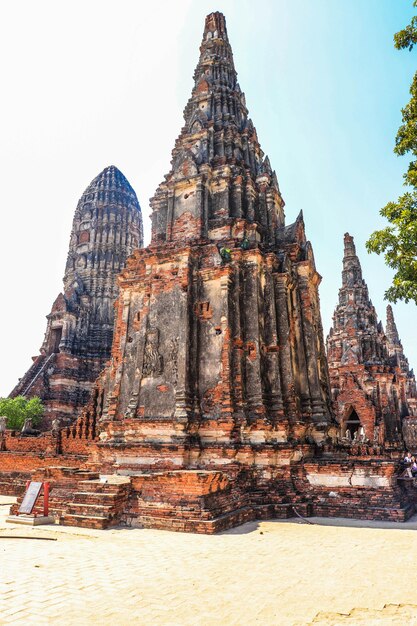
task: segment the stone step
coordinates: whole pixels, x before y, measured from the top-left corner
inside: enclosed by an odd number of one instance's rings
[[[124,494],[120,494],[115,492],[105,493],[107,492],[93,492],[84,491],[80,492],[75,492],[73,502],[86,502],[90,503],[108,501],[116,503],[120,500],[124,500]]]
[[[113,506],[109,505],[104,505],[81,503],[73,503],[73,502],[68,505],[66,512],[70,515],[75,514],[88,515],[88,516],[92,515],[105,516],[109,518],[114,516],[117,511]]]
[[[68,502],[66,507],[68,511],[72,508],[78,509],[83,508],[88,511],[95,509],[102,511],[117,512],[123,510],[125,503],[124,501],[119,502],[115,503],[107,502],[103,502],[99,503],[95,502],[88,502],[84,501],[76,502],[72,501]]]
[[[93,489],[93,490],[84,490],[75,492],[75,495],[85,496],[87,497],[91,496],[98,497],[116,497],[119,495],[119,491],[111,490],[113,491],[97,491]]]
[[[110,519],[106,516],[99,516],[76,514],[71,514],[65,513],[60,520],[61,525],[89,528],[96,529],[105,529],[113,525],[117,525],[118,521],[117,519],[114,520]]]
[[[122,483],[102,483],[98,481],[80,481],[79,485],[81,489],[89,493],[103,493],[103,492],[108,494],[113,493],[118,493],[122,494],[127,493],[130,489],[130,482]]]
[[[96,509],[104,511],[110,510],[114,508],[113,505],[109,504],[85,503],[87,502],[72,502],[68,504],[70,505],[68,506],[78,508],[83,507],[92,509]]]

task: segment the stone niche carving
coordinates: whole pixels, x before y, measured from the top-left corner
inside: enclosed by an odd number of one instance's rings
[[[172,370],[172,384],[176,387],[178,380],[178,357],[179,343],[179,339],[180,338],[176,337],[170,341],[170,358]]]
[[[147,333],[142,372],[142,375],[146,377],[157,376],[161,374],[163,370],[163,358],[159,352],[159,329],[152,327],[150,327]]]

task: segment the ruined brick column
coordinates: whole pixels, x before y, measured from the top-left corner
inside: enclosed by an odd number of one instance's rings
[[[291,336],[288,307],[288,276],[285,272],[274,276],[275,282],[275,293],[277,317],[277,332],[279,344],[280,370],[282,385],[285,415],[291,418],[295,417],[297,413],[297,408],[295,392],[293,357],[291,347]]]
[[[274,420],[282,418],[284,411],[281,386],[281,382],[280,367],[277,316],[275,302],[274,285],[272,271],[265,276],[264,297],[266,312],[263,333],[263,341],[264,347],[261,357],[262,375],[264,382],[264,403],[268,408],[270,413]],[[275,259],[273,257],[270,262],[274,263]]]
[[[320,386],[320,375],[324,375],[317,366],[319,357],[318,346],[320,350],[320,337],[318,337],[318,329],[315,323],[313,301],[320,278],[316,272],[310,273],[310,267],[299,266],[299,279],[301,299],[301,312],[304,338],[305,354],[311,398],[311,409],[313,419],[320,422],[325,412],[324,405],[325,399],[323,398]]]

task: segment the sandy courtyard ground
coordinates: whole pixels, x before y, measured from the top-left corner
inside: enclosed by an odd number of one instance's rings
[[[216,536],[207,536],[135,529],[100,531],[47,526],[35,528],[6,524],[5,518],[11,498],[0,496],[0,624],[109,625],[175,625],[182,626],[247,625],[368,624],[417,624],[417,520],[402,526],[383,524],[378,528],[323,525],[323,519],[312,525],[295,521],[251,523]],[[50,537],[58,540],[16,539],[17,535],[29,537]]]

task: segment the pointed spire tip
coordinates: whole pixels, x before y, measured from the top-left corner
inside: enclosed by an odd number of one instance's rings
[[[345,233],[344,236],[344,250],[345,256],[349,256],[356,255],[356,250],[354,241],[354,237],[349,234],[350,233]]]
[[[219,38],[228,41],[225,17],[223,13],[216,11],[218,12],[213,12],[206,16],[205,21],[204,40],[215,39]]]

